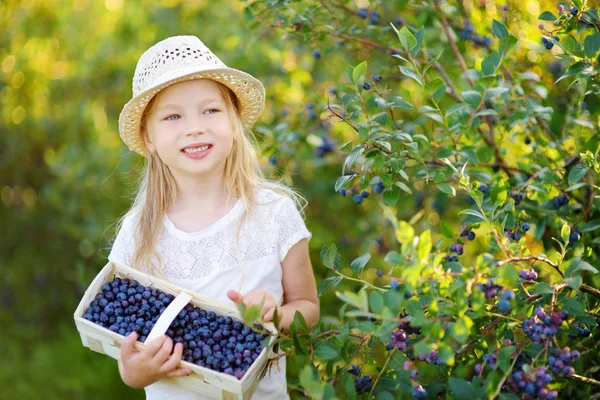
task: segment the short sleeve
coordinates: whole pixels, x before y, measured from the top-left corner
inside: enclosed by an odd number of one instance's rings
[[[289,197],[285,197],[280,202],[282,203],[278,210],[276,217],[278,224],[278,238],[279,258],[281,263],[284,260],[290,248],[299,241],[304,238],[311,239],[312,233],[308,231],[304,221],[293,200]]]
[[[111,251],[108,257],[109,261],[118,263],[130,266],[133,253],[135,249],[134,235],[134,227],[132,215],[126,216],[120,229],[112,245]]]

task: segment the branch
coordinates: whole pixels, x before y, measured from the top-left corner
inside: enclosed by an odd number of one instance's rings
[[[455,354],[455,359],[457,359],[461,357],[471,350],[474,346],[476,342],[476,340],[472,341],[471,341],[464,347]],[[501,320],[502,322],[502,318],[497,318],[485,328],[482,331],[479,335],[482,336],[486,334],[497,325]]]
[[[570,377],[568,377],[568,379],[596,386],[600,386],[600,381],[590,378],[575,374]]]
[[[439,2],[439,0],[434,0],[435,7],[440,16],[443,28],[446,34],[449,43],[455,56],[462,71],[466,74],[468,71],[468,69],[461,54],[458,49],[450,31],[449,25],[446,19],[444,14],[441,9]],[[474,82],[467,76],[466,77],[467,81],[471,87],[475,86]]]
[[[503,265],[514,262],[523,261],[534,260],[541,261],[546,263],[555,269],[560,275],[560,276],[564,278],[564,274],[559,268],[557,264],[545,257],[539,256],[526,256],[522,257],[513,257],[500,261],[494,266],[499,267]]]

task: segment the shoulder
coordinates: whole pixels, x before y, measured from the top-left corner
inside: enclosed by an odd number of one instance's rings
[[[255,201],[257,206],[275,206],[279,207],[283,205],[287,202],[294,202],[291,198],[286,195],[278,193],[270,189],[264,188],[260,188],[255,190]]]

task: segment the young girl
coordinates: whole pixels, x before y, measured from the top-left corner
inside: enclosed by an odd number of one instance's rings
[[[320,310],[308,247],[311,236],[298,209],[302,197],[281,183],[267,180],[263,174],[254,149],[254,139],[250,130],[264,108],[264,86],[248,73],[227,67],[195,36],[175,36],[162,41],[148,49],[138,61],[133,80],[133,98],[124,106],[119,119],[120,136],[130,149],[147,157],[146,168],[132,207],[123,217],[108,259],[168,280],[179,286],[223,302],[253,304],[265,303],[262,310],[264,321],[271,321],[276,307],[281,320],[280,329],[287,330],[298,310],[310,324],[318,321]],[[191,374],[191,369],[177,367],[182,358],[183,346],[164,336],[148,343],[143,352],[133,351],[138,334],[134,331],[122,344],[119,368],[123,381],[131,387],[144,388],[148,399],[199,399],[204,398],[177,386],[168,378]],[[252,399],[287,399],[285,356],[260,383]]]

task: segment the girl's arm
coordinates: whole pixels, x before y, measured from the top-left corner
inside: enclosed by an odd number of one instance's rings
[[[320,306],[314,274],[309,254],[308,240],[304,238],[291,247],[282,263],[282,268],[283,274],[282,281],[284,293],[284,297],[283,306],[279,307],[278,311],[280,322],[280,329],[284,331],[288,331],[290,326],[293,321],[296,311],[299,311],[305,319],[308,325],[318,322],[320,315]],[[268,312],[265,316],[266,320],[272,318],[272,312]]]

